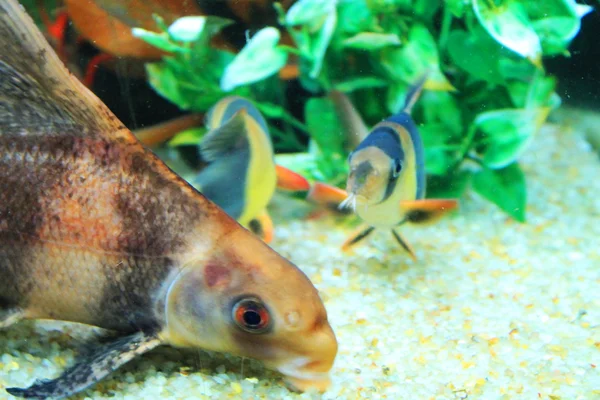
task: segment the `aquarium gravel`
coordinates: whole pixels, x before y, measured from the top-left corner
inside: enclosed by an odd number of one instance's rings
[[[339,342],[339,354],[332,372],[333,383],[322,399],[600,399],[600,161],[580,133],[564,127],[548,125],[539,132],[521,159],[528,182],[528,223],[516,223],[490,203],[472,194],[461,201],[462,212],[425,228],[403,228],[404,236],[413,244],[419,261],[413,262],[386,231],[376,232],[351,254],[342,254],[338,248],[353,228],[330,216],[314,219],[291,218],[302,214],[288,198],[278,196],[273,207],[276,230],[275,248],[300,266],[320,290]],[[312,391],[300,395],[286,390],[279,374],[263,369],[258,362],[215,353],[179,350],[165,347],[134,361],[75,399],[302,399],[322,398]],[[51,322],[25,322],[0,332],[0,398],[12,398],[2,389],[12,386],[27,386],[37,378],[52,378],[73,361],[74,354],[90,333],[88,328]]]

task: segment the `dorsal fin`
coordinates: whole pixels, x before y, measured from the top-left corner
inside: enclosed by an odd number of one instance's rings
[[[200,152],[202,157],[205,161],[210,162],[238,150],[247,149],[248,145],[248,139],[246,129],[246,121],[247,113],[246,109],[240,109],[228,120],[222,125],[212,130],[205,135],[200,145]]]
[[[109,139],[134,143],[136,139],[96,96],[85,87],[78,79],[68,72],[25,10],[14,0],[3,0],[0,4],[0,118],[3,134],[36,135],[57,135],[66,133],[78,136],[104,136]]]
[[[355,109],[350,100],[344,93],[333,89],[328,96],[332,101],[337,115],[342,124],[346,137],[346,147],[348,151],[352,151],[365,139],[369,132],[369,130],[357,110]]]
[[[417,82],[410,87],[408,92],[406,96],[405,104],[402,111],[408,114],[411,114],[412,109],[414,105],[418,99],[429,76],[429,72],[426,72]]]

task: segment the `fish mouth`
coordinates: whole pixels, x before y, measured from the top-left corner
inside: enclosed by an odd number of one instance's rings
[[[352,209],[352,211],[356,211],[357,194],[353,193],[349,193],[348,197],[339,204],[338,208],[341,210],[348,209]]]
[[[331,382],[329,371],[323,371],[324,363],[320,361],[312,361],[306,357],[298,357],[277,366],[276,369],[284,375],[286,384],[293,390],[303,392],[310,389],[315,389],[320,392],[323,392],[330,386]]]

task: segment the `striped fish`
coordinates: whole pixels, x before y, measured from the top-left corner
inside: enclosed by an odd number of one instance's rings
[[[24,319],[50,319],[82,323],[112,331],[103,343],[90,343],[88,349],[56,379],[34,382],[30,388],[6,388],[10,394],[26,398],[63,398],[84,390],[135,357],[160,345],[208,349],[261,360],[270,368],[281,371],[292,386],[301,390],[312,387],[322,390],[329,385],[329,372],[337,352],[337,343],[318,292],[303,273],[170,170],[135,138],[95,95],[66,70],[35,25],[16,0],[2,0],[0,9],[0,330]]]
[[[365,223],[342,245],[345,251],[372,233],[376,228],[389,229],[400,245],[415,259],[414,250],[395,229],[406,222],[418,224],[432,222],[446,213],[457,208],[458,204],[455,199],[425,199],[426,189],[425,165],[423,144],[416,125],[410,115],[426,80],[425,75],[407,94],[405,105],[401,111],[377,124],[350,154],[348,159],[350,171],[346,187],[345,198],[340,204],[341,208],[351,207]],[[321,185],[314,188],[309,198],[322,203],[331,202],[333,197],[340,199],[340,191]],[[354,110],[344,106],[342,120],[356,120],[360,118]]]

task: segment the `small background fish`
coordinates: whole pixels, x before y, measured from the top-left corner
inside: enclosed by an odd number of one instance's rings
[[[427,77],[423,77],[407,95],[405,106],[400,112],[379,123],[365,136],[366,129],[362,120],[346,97],[339,92],[330,97],[335,102],[340,118],[344,123],[345,129],[352,131],[348,136],[362,139],[349,156],[350,171],[345,192],[324,184],[316,184],[308,195],[309,200],[325,204],[338,203],[340,208],[352,208],[366,224],[358,229],[342,246],[345,251],[372,233],[375,228],[390,229],[395,239],[415,259],[414,252],[410,246],[394,228],[405,223],[421,224],[431,222],[457,207],[457,201],[448,199],[425,199],[426,184],[423,145],[417,128],[410,115],[413,106],[417,100]]]

